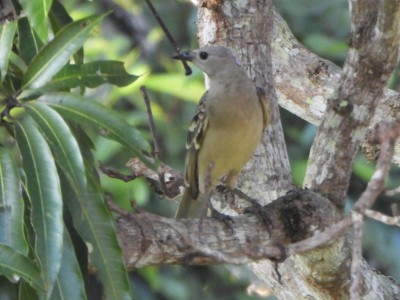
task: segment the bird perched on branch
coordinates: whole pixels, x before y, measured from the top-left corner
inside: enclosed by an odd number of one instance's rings
[[[230,50],[221,46],[207,46],[193,51],[184,51],[172,58],[191,62],[207,74],[209,81],[209,88],[202,97],[189,129],[186,146],[187,150],[184,175],[185,181],[185,189],[176,216],[178,218],[197,218],[205,215],[209,199],[203,195],[215,189],[220,179],[226,175],[226,187],[230,190],[235,189],[236,177],[251,157],[261,139],[263,129],[270,123],[270,111],[269,102],[261,88],[256,88]]]

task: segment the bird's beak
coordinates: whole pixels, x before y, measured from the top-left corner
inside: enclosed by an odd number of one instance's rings
[[[172,57],[174,59],[185,61],[192,61],[194,57],[194,55],[189,51],[181,51],[179,54]]]

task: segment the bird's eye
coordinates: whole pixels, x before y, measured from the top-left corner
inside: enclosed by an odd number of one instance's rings
[[[208,53],[206,52],[200,52],[199,56],[202,60],[206,60],[208,57]]]

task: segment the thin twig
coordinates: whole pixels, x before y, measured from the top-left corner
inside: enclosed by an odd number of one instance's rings
[[[368,184],[366,189],[362,194],[352,210],[353,234],[351,273],[350,300],[359,299],[361,288],[361,271],[362,249],[362,225],[364,212],[371,207],[377,198],[384,189],[384,182],[388,175],[389,170],[394,151],[394,144],[400,133],[400,122],[382,122],[378,127],[376,133],[376,141],[381,144],[381,149],[375,172]]]
[[[154,153],[153,153],[155,158],[159,158],[160,150],[158,142],[156,133],[156,129],[153,116],[149,98],[147,92],[146,87],[141,85],[140,90],[145,103],[148,116],[150,130],[153,138],[154,149]]]
[[[181,51],[177,44],[170,33],[165,24],[156,10],[150,0],[145,0],[149,8],[159,24],[169,41],[173,47],[177,52],[180,55]],[[181,60],[185,69],[185,73],[188,77],[192,72],[191,68],[189,66],[186,61],[182,60]]]
[[[112,211],[120,215],[125,217],[129,216],[129,212],[128,212],[125,210],[116,205],[114,201],[113,200],[110,195],[105,195],[105,202],[108,208]]]
[[[176,191],[172,190],[169,189],[167,185],[165,177],[165,173],[161,171],[158,171],[157,173],[158,175],[160,191],[161,191],[161,196],[165,196],[169,199],[176,197]]]
[[[400,216],[397,216],[391,217],[376,211],[368,209],[366,209],[364,213],[364,215],[372,219],[376,220],[385,224],[390,225],[400,226]]]
[[[342,234],[344,232],[352,225],[352,221],[350,217],[347,217],[336,223],[330,226],[323,231],[318,233],[311,237],[301,241],[292,244],[286,245],[287,256],[291,255],[304,253],[311,250],[324,245],[330,242],[335,238]]]
[[[361,288],[361,276],[362,254],[362,238],[363,216],[360,212],[352,211],[351,216],[352,221],[353,225],[352,246],[351,274],[350,297],[351,300],[355,300],[359,299]]]
[[[232,191],[234,195],[236,195],[246,201],[252,205],[256,207],[259,206],[261,206],[257,200],[247,195],[242,191],[236,188]]]
[[[165,164],[161,163],[156,171],[149,168],[141,161],[137,158],[131,158],[126,165],[132,172],[136,177],[143,177],[153,188],[156,193],[162,196],[165,196],[169,199],[175,199],[176,196],[180,194],[184,184],[182,175],[171,167]]]
[[[107,175],[108,177],[117,179],[121,180],[125,182],[129,182],[137,178],[138,176],[134,175],[136,174],[126,175],[121,173],[117,171],[110,168],[105,167],[102,162],[99,161],[99,168],[103,174]]]
[[[394,146],[395,142],[399,135],[400,131],[400,122],[392,122],[390,123],[382,122],[378,128],[376,133],[376,137],[377,141],[381,144],[380,156],[377,162],[376,169],[372,177],[367,186],[366,190],[364,191],[355,205],[353,209],[362,213],[365,209],[370,208],[381,192],[383,191],[385,178],[387,177],[394,151]]]
[[[393,216],[398,217],[400,215],[399,206],[397,203],[392,203],[390,207],[391,207],[391,209]]]
[[[390,190],[386,190],[385,193],[386,196],[394,196],[400,193],[400,187],[398,187]]]
[[[400,122],[394,122],[390,123],[382,123],[376,134],[376,139],[381,145],[381,150],[376,169],[366,189],[361,196],[352,210],[351,215],[332,225],[323,231],[305,240],[285,246],[288,255],[298,254],[303,253],[324,245],[347,230],[352,224],[353,228],[353,237],[351,271],[351,276],[350,299],[359,299],[361,287],[361,274],[360,274],[362,258],[362,246],[361,242],[362,236],[363,214],[367,216],[375,218],[379,214],[380,221],[388,224],[399,225],[400,217],[395,217],[391,218],[375,212],[371,213],[372,211],[368,209],[374,202],[383,190],[386,176],[387,177],[393,154],[395,141],[400,133]]]

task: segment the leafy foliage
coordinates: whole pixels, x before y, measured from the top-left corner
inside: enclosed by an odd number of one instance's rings
[[[95,61],[84,63],[83,45],[107,14],[89,16],[75,21],[59,1],[20,0],[21,17],[0,26],[0,84],[1,126],[7,133],[2,132],[5,138],[0,148],[0,203],[2,207],[0,214],[0,274],[8,278],[18,288],[6,290],[11,298],[16,298],[16,290],[20,299],[86,299],[85,281],[87,269],[77,261],[90,261],[97,272],[107,299],[131,299],[131,289],[120,248],[117,241],[113,217],[104,203],[104,197],[99,178],[96,173],[94,159],[90,152],[91,142],[87,131],[93,129],[107,138],[113,139],[128,148],[133,155],[145,160],[144,151],[149,151],[149,146],[143,135],[114,110],[83,95],[86,88],[95,88],[107,83],[121,87],[131,84],[138,78],[126,72],[122,63],[118,61]]]
[[[103,201],[104,191],[111,194],[118,205],[130,210],[130,198],[147,210],[166,215],[173,213],[168,201],[158,201],[146,184],[138,180],[127,183],[99,175],[96,169],[96,160],[115,166],[123,165],[130,155],[140,156],[149,147],[143,137],[149,135],[143,128],[147,118],[138,88],[143,83],[151,93],[152,106],[164,161],[181,170],[183,166],[184,136],[197,102],[204,90],[201,73],[194,68],[194,75],[185,78],[180,65],[170,61],[172,50],[156,24],[154,18],[141,1],[98,1],[12,0],[19,18],[0,27],[0,108],[2,122],[0,128],[0,231],[0,297],[27,299],[47,298],[54,299],[89,299],[87,261],[88,255],[109,298],[116,299],[129,298],[130,289],[120,250],[116,242],[113,220]],[[245,292],[250,276],[245,268],[206,267],[153,266],[130,272],[129,277],[137,299],[260,299]],[[273,2],[300,41],[316,53],[341,65],[346,54],[346,38],[349,27],[349,17],[346,0],[306,0],[292,1],[282,0]],[[28,176],[25,166],[29,157],[18,148],[25,143],[25,147],[40,148],[34,151],[50,152],[48,162],[59,182],[61,193],[62,224],[56,240],[62,243],[61,260],[40,263],[36,247],[51,246],[45,243],[35,245],[35,237],[38,233],[33,228],[32,214],[40,198],[27,193]],[[282,117],[294,177],[298,185],[302,183],[309,150],[316,128],[282,109]],[[195,35],[196,11],[187,1],[152,0],[182,49],[196,48]],[[378,269],[399,279],[398,261],[399,233],[382,226],[366,236],[365,251],[369,260]],[[356,199],[363,189],[373,166],[357,159],[349,198]],[[105,2],[117,4],[129,15],[137,32],[128,31],[129,24],[122,22],[115,6],[113,14],[85,17],[90,13],[106,11]],[[16,138],[16,128],[34,131],[46,149]],[[45,278],[53,280],[52,268],[58,265],[58,271],[50,294]],[[47,183],[42,178],[45,193],[50,193]],[[58,61],[57,52],[66,54]],[[70,44],[75,49],[63,49]],[[385,245],[385,252],[377,248]],[[13,117],[7,117],[8,109]],[[31,155],[40,158],[36,152]]]

